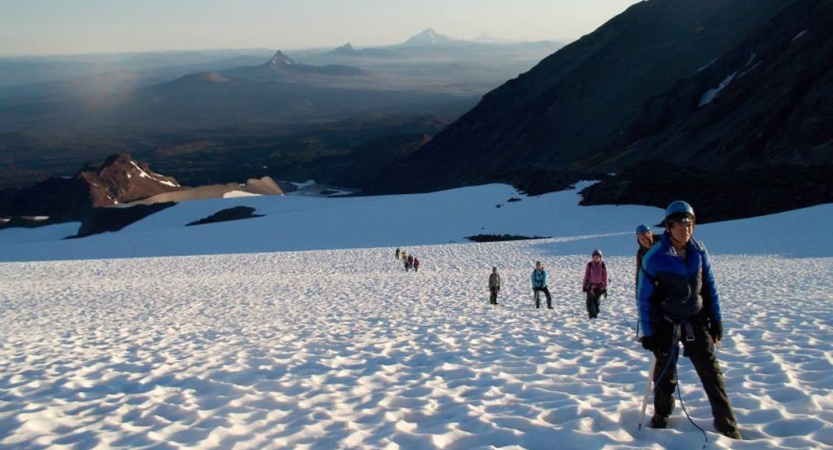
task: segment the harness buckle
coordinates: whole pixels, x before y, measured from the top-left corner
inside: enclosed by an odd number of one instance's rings
[[[686,338],[685,338],[687,342],[691,342],[695,341],[694,330],[692,324],[688,321],[684,322],[686,334]]]

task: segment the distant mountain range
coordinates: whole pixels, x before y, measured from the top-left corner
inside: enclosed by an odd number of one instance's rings
[[[831,170],[833,163],[833,42],[833,0],[717,0],[703,1],[653,0],[636,4],[592,33],[549,56],[531,70],[486,94],[476,107],[449,126],[416,153],[384,170],[367,191],[378,193],[429,191],[490,182],[508,182],[534,193],[559,189],[579,179],[600,179],[605,181],[586,192],[588,202],[651,204],[661,206],[681,195],[700,203],[712,218],[756,214],[833,201]]]
[[[399,135],[435,135],[438,123],[447,124],[475,105],[480,96],[509,78],[524,71],[560,47],[560,43],[546,42],[490,45],[447,38],[429,29],[398,45],[357,49],[350,44],[331,50],[282,51],[257,49],[249,51],[183,52],[137,55],[99,55],[71,57],[0,59],[0,143],[0,187],[23,188],[54,174],[68,174],[90,161],[99,161],[113,152],[129,151],[187,183],[223,183],[249,175],[284,177],[278,170],[295,170],[321,158],[343,156],[370,140],[385,138],[393,123],[410,123],[386,137],[396,141]],[[351,132],[333,132],[331,125],[351,123],[361,128]],[[161,150],[174,148],[189,149],[186,157]],[[374,131],[366,128],[373,123],[380,125]],[[359,141],[347,134],[363,137]]]

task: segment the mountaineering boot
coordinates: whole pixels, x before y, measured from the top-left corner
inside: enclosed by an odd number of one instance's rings
[[[666,415],[660,415],[654,414],[651,420],[651,428],[658,429],[663,429],[667,428],[668,422],[670,417]]]
[[[721,432],[721,434],[729,438],[736,440],[742,440],[742,437],[738,430],[732,430],[730,431],[725,431]]]
[[[714,424],[716,430],[721,434],[729,438],[737,440],[742,440],[742,437],[738,430],[736,426],[727,425],[719,426],[718,425],[716,420]]]

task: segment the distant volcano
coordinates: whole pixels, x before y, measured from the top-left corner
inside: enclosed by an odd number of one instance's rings
[[[438,33],[431,27],[412,37],[401,45],[416,46],[440,45],[458,42],[458,40],[452,38]]]

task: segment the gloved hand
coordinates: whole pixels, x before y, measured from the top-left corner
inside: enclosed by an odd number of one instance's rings
[[[606,290],[602,290],[602,294],[606,300],[607,297],[607,292]]]
[[[659,343],[656,337],[652,336],[643,336],[640,340],[642,347],[646,350],[653,352],[657,352],[659,348]]]
[[[582,292],[586,293],[588,292],[588,288],[586,286],[582,288]]]
[[[714,320],[713,319],[710,323],[709,333],[715,343],[720,342],[723,336],[723,330],[722,323]]]

